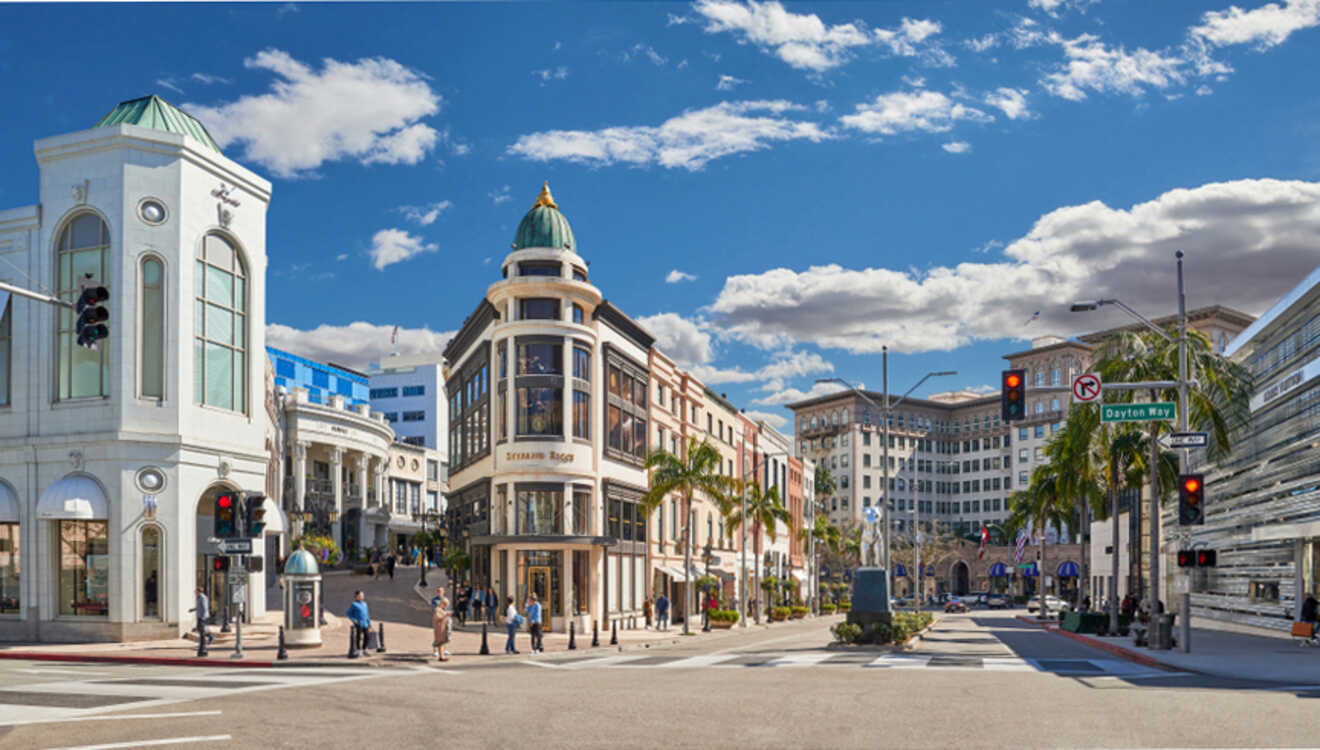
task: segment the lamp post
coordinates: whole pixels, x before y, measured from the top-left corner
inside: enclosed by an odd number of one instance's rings
[[[891,527],[889,488],[889,432],[890,414],[893,408],[899,405],[915,390],[931,377],[956,375],[958,371],[938,371],[928,372],[899,398],[891,404],[888,389],[887,354],[887,346],[882,347],[883,393],[883,407],[876,404],[871,398],[843,378],[818,378],[816,383],[825,383],[832,382],[842,384],[873,407],[881,409],[883,430],[882,443],[883,450],[882,463],[882,489],[883,493],[881,508],[882,539],[883,551],[882,555],[883,565],[887,577],[890,570],[890,539]]]
[[[705,577],[709,578],[713,555],[711,541],[708,539],[703,551],[703,557],[705,565]],[[703,605],[703,632],[710,632],[710,615],[708,603],[710,597],[707,597],[707,604]]]
[[[431,510],[424,510],[420,512],[412,514],[413,520],[421,523],[421,533],[424,538],[426,537],[427,520],[435,521],[438,526],[438,512]],[[420,565],[419,586],[424,588],[429,585],[426,578],[426,571],[429,561],[429,557],[425,554],[426,546],[422,545],[421,549],[423,558]]]
[[[1095,310],[1104,305],[1116,305],[1168,342],[1178,345],[1178,410],[1177,419],[1180,433],[1188,430],[1188,396],[1186,314],[1183,280],[1182,250],[1175,253],[1178,302],[1178,337],[1176,341],[1151,321],[1118,299],[1107,299],[1075,303],[1069,309],[1074,312]],[[1151,495],[1149,499],[1150,569],[1150,596],[1155,603],[1152,611],[1157,611],[1160,591],[1160,547],[1159,528],[1160,498],[1158,490],[1158,465],[1159,447],[1153,425],[1150,431],[1151,452],[1150,471]],[[1112,566],[1113,577],[1110,588],[1110,618],[1111,632],[1117,628],[1118,537],[1117,499],[1116,494],[1111,500],[1113,540]],[[1181,651],[1188,652],[1190,648],[1190,592],[1181,596],[1182,621],[1181,630]],[[1180,471],[1185,472],[1189,467],[1187,450],[1180,452]]]

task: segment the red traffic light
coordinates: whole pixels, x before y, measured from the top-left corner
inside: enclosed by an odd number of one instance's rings
[[[1194,567],[1196,563],[1195,554],[1190,550],[1180,550],[1177,554],[1177,563],[1180,568]]]
[[[1015,388],[1021,384],[1021,378],[1015,373],[1010,373],[1004,378],[1004,383],[1011,388]]]
[[[1195,493],[1201,488],[1201,480],[1197,477],[1188,477],[1184,479],[1183,486],[1184,490],[1189,493]]]
[[[233,498],[229,495],[220,495],[217,499],[217,506],[225,510],[231,508],[233,504]]]
[[[1215,567],[1217,562],[1217,552],[1214,550],[1200,550],[1197,554],[1197,566],[1202,567]]]

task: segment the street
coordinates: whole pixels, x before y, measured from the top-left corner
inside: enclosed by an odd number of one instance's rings
[[[793,622],[666,647],[497,657],[444,668],[432,663],[405,663],[398,667],[254,669],[174,668],[102,664],[8,662],[1,664],[0,745],[9,748],[136,747],[148,743],[186,747],[423,746],[469,744],[485,747],[652,747],[666,741],[699,748],[738,744],[808,747],[972,747],[1312,745],[1319,685],[1251,682],[1160,670],[1120,659],[1016,620],[1018,611],[946,616],[909,652],[826,648],[833,618]]]

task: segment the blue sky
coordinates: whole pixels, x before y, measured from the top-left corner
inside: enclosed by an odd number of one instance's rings
[[[1117,297],[1153,317],[1173,312],[1173,251],[1187,252],[1188,306],[1225,304],[1257,315],[1318,264],[1320,248],[1320,0],[1243,4],[1050,0],[788,4],[704,0],[694,3],[306,5],[0,5],[0,77],[9,96],[0,161],[0,207],[36,201],[35,138],[87,128],[119,101],[154,92],[201,118],[229,155],[275,182],[268,224],[270,342],[303,354],[362,366],[390,350],[389,331],[401,326],[401,351],[441,347],[495,279],[519,220],[547,179],[604,294],[659,335],[663,349],[746,409],[780,418],[823,375],[880,387],[880,346],[889,344],[891,381],[900,392],[929,370],[958,369],[959,376],[929,383],[917,394],[996,383],[1004,354],[1028,347],[1030,336],[1073,334],[1128,322],[1119,312],[1078,316],[1066,310],[1073,298]]]

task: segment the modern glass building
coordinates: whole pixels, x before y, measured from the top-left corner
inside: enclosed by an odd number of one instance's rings
[[[308,402],[317,404],[328,403],[331,395],[343,395],[349,405],[370,404],[368,380],[366,375],[343,366],[318,362],[269,346],[265,348],[275,370],[275,385],[291,391],[295,387],[307,388]]]

